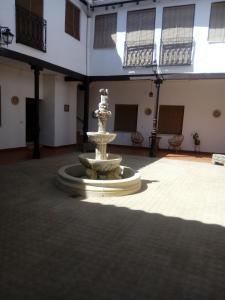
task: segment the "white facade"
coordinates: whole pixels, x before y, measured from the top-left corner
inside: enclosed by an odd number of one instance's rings
[[[159,62],[160,45],[161,35],[163,7],[176,6],[191,4],[195,4],[195,12],[193,38],[194,39],[193,62],[191,66],[179,66],[161,67],[161,73],[192,73],[196,74],[201,73],[224,73],[225,67],[225,59],[224,55],[225,49],[225,43],[212,43],[208,42],[208,31],[210,15],[211,3],[215,1],[207,0],[194,0],[190,1],[168,0],[161,0],[154,3],[151,1],[140,2],[138,6],[136,3],[126,4],[122,7],[117,7],[113,10],[110,6],[106,13],[111,13],[117,12],[117,36],[116,47],[112,49],[93,49],[94,33],[94,15],[105,14],[106,12],[104,7],[95,10],[89,24],[90,37],[89,42],[90,55],[89,74],[93,76],[102,75],[125,75],[148,74],[152,74],[152,69],[147,67],[145,68],[123,68],[124,52],[124,46],[126,38],[126,33],[127,11],[138,10],[149,8],[156,8],[155,31],[155,38],[156,52],[155,59]]]
[[[193,140],[191,134],[197,130],[201,141],[201,151],[225,153],[225,140],[223,134],[223,129],[225,125],[225,79],[221,79],[225,76],[225,43],[208,43],[208,32],[211,4],[212,0],[189,0],[181,1],[175,0],[145,1],[137,3],[124,4],[122,8],[121,6],[96,8],[87,14],[87,7],[78,0],[71,0],[80,10],[80,41],[65,33],[65,0],[44,0],[44,17],[47,21],[47,49],[46,53],[16,42],[16,36],[7,49],[23,54],[86,76],[115,76],[128,75],[127,81],[106,81],[92,82],[90,86],[89,131],[96,130],[97,126],[96,120],[91,117],[91,112],[96,109],[99,98],[99,88],[106,87],[110,92],[110,105],[113,117],[109,121],[109,130],[114,132],[114,118],[115,104],[138,104],[138,114],[137,131],[141,132],[145,139],[143,146],[148,147],[152,128],[154,110],[156,101],[155,97],[156,93],[154,85],[150,80],[129,80],[129,76],[142,75],[153,75],[151,67],[123,68],[124,52],[124,45],[126,38],[127,11],[151,8],[156,8],[155,33],[154,41],[156,48],[155,57],[159,63],[163,7],[195,4],[195,14],[193,35],[194,43],[192,64],[188,66],[175,66],[161,67],[161,72],[168,75],[175,74],[178,79],[184,75],[199,75],[200,80],[165,80],[161,87],[159,105],[185,105],[183,128],[184,141],[181,149],[193,151]],[[79,102],[80,111],[77,113],[77,89],[79,82],[66,82],[63,74],[44,69],[40,74],[40,145],[57,146],[76,144],[76,132],[82,130],[82,123],[78,129],[76,117],[81,117],[83,113],[83,107]],[[34,75],[28,64],[9,59],[1,58],[0,64],[1,108],[0,149],[26,147],[26,98],[34,98]],[[117,12],[117,32],[116,47],[112,49],[93,49],[94,38],[95,16]],[[9,27],[14,34],[16,34],[15,14],[15,0],[0,0],[1,5],[0,16],[0,25]],[[131,145],[131,133],[119,132],[114,144]],[[161,135],[160,148],[167,148],[169,135]],[[215,118],[211,115],[216,108],[222,112],[220,118]],[[14,95],[20,99],[17,105],[12,104],[11,99]],[[144,112],[146,108],[151,108],[152,114],[147,116]],[[154,97],[150,98],[149,93],[152,88],[154,92]],[[64,111],[64,105],[69,105],[69,111]],[[215,78],[204,80],[204,76]]]
[[[47,49],[46,53],[16,42],[15,37],[11,46],[10,44],[8,49],[43,60],[82,74],[86,74],[86,48],[87,16],[85,11],[85,7],[80,1],[74,0],[72,1],[76,6],[80,8],[80,41],[65,33],[65,0],[44,0],[43,16],[47,23]],[[14,34],[16,33],[15,14],[15,0],[1,0],[0,21],[0,26],[8,26]]]

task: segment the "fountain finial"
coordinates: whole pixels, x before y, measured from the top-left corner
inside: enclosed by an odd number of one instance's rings
[[[98,132],[106,132],[106,127],[108,118],[111,116],[111,111],[108,110],[108,105],[109,107],[108,100],[108,93],[109,95],[108,89],[102,88],[99,90],[101,97],[101,98],[100,102],[98,106],[99,109],[95,111],[95,114],[98,119]]]

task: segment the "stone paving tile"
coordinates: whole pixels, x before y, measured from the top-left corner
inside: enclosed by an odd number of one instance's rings
[[[153,160],[147,157],[125,156],[122,163],[139,170],[143,180],[143,186],[140,193],[123,197],[82,199],[81,197],[72,197],[58,190],[54,184],[56,171],[62,165],[77,162],[76,155],[67,154],[59,157],[45,158],[39,161],[29,161],[0,167],[0,299],[38,299],[99,299],[164,299],[225,300],[225,168],[208,164],[170,160],[166,159]]]

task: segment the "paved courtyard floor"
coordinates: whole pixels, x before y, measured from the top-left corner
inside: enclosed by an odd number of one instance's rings
[[[27,300],[66,299],[113,299],[117,300],[132,299],[167,299],[225,300],[225,167],[203,163],[171,160],[164,158],[156,160],[147,157],[129,156],[124,157],[123,164],[128,165],[140,171],[143,181],[142,190],[137,194],[123,197],[85,199],[68,195],[58,190],[54,184],[56,170],[63,165],[77,162],[77,154],[66,154],[60,156],[0,166],[0,299]]]

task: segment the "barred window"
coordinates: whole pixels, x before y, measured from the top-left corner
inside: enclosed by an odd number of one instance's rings
[[[158,132],[161,134],[182,134],[183,124],[184,110],[184,106],[176,106],[170,105],[172,106],[166,105],[160,105],[159,114]]]
[[[127,30],[126,41],[133,44],[137,43],[138,45],[153,44],[154,42],[155,20],[155,9],[144,9],[146,10],[129,11],[127,15]]]
[[[116,12],[111,14],[101,15],[96,16],[95,19],[95,27],[94,44],[94,48],[98,49],[99,48],[114,48],[116,43],[117,22],[117,16]]]
[[[190,65],[192,58],[193,36],[194,17],[195,5],[183,5],[185,6],[169,7],[164,8],[163,13],[162,38],[161,45],[160,64],[165,65]]]
[[[69,34],[75,38],[75,39],[80,40],[80,9],[73,4],[73,3],[68,0],[66,0],[66,4],[65,23],[65,32]]]
[[[185,6],[169,7],[165,7],[163,11],[163,16],[162,37],[162,41],[172,41],[177,41],[181,42],[187,40],[187,39],[192,40],[193,36],[194,14],[195,9],[195,5],[183,5]]]
[[[211,10],[210,17],[209,28],[208,41],[213,42],[225,42],[225,2],[217,2],[211,4]]]
[[[16,8],[16,42],[29,46],[35,49],[42,50],[40,51],[46,52],[46,34],[47,22],[43,18],[43,0],[15,0]]]
[[[115,115],[114,130],[117,131],[131,132],[135,132],[137,128],[137,119],[138,109],[138,105],[122,105],[116,104],[115,107]]]

